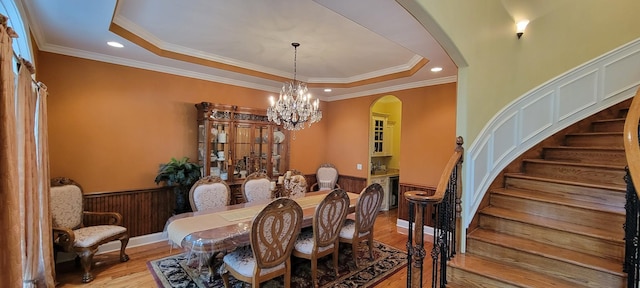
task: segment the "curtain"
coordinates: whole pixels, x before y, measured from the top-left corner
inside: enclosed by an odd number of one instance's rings
[[[0,238],[0,248],[4,254],[0,259],[0,269],[4,276],[3,283],[9,287],[22,287],[22,263],[21,238],[22,232],[20,214],[19,185],[17,168],[18,164],[16,114],[16,105],[14,89],[13,58],[11,31],[6,25],[7,17],[0,15],[0,89],[0,123],[1,127],[0,132],[0,202],[3,206],[0,210],[0,230],[3,235]]]
[[[0,80],[2,88],[0,106],[2,126],[0,133],[0,156],[7,161],[0,161],[0,200],[4,204],[0,213],[0,229],[7,234],[6,243],[2,242],[3,255],[0,266],[0,271],[9,276],[3,283],[9,287],[54,287],[54,268],[51,229],[51,219],[49,211],[49,169],[46,106],[47,90],[43,83],[35,87],[31,76],[35,71],[32,64],[21,58],[17,59],[19,63],[17,89],[13,72],[13,54],[11,37],[17,37],[6,24],[6,17],[0,15],[0,45]]]

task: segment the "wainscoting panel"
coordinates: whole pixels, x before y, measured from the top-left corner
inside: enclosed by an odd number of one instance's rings
[[[121,214],[123,218],[123,225],[128,229],[130,237],[140,236],[159,232],[163,231],[166,221],[172,216],[174,207],[175,199],[174,193],[172,188],[162,187],[161,188],[127,191],[121,191],[91,194],[84,195],[84,208],[86,211],[99,212],[117,212]],[[95,218],[91,219],[87,218],[85,223],[89,224],[103,220]]]
[[[351,176],[341,175],[338,178],[338,183],[342,189],[348,192],[357,193],[359,194],[367,185],[367,179],[365,178]]]
[[[463,227],[467,228],[478,208],[490,184],[506,166],[530,148],[563,129],[593,114],[632,97],[640,84],[640,44],[640,39],[635,40],[559,76],[529,91],[499,111],[466,149],[463,177]]]
[[[164,230],[165,223],[173,214],[175,199],[173,189],[168,187],[161,187],[159,188],[125,191],[118,191],[90,194],[84,195],[84,208],[86,211],[99,212],[117,212],[121,214],[123,218],[123,224],[128,230],[131,238],[161,232]],[[367,179],[358,177],[340,175],[338,183],[345,191],[359,193],[366,187]],[[95,223],[102,223],[106,220],[96,217],[87,217],[84,222],[88,225]],[[312,180],[315,184],[315,174],[311,175],[305,175],[307,179]]]
[[[408,222],[408,213],[409,203],[404,196],[404,193],[410,191],[426,191],[430,196],[435,194],[436,187],[431,187],[416,185],[405,183],[399,183],[398,208],[398,219],[407,220]],[[425,214],[425,226],[432,226],[432,219],[433,205],[428,205]]]

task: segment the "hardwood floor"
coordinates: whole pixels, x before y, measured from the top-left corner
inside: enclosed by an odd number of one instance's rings
[[[81,283],[81,267],[74,267],[72,262],[58,264],[57,275],[58,287],[108,287],[112,288],[125,287],[157,287],[154,279],[147,267],[147,261],[160,258],[170,255],[180,253],[181,249],[171,249],[170,245],[165,241],[157,243],[135,247],[127,248],[127,254],[131,257],[128,262],[120,263],[118,259],[118,252],[107,253],[94,256],[95,265],[92,270],[96,279],[88,284]],[[407,235],[398,232],[396,227],[397,209],[382,213],[377,218],[374,230],[374,238],[378,241],[405,251]],[[376,287],[406,287],[406,267],[377,285]],[[425,263],[423,287],[430,287],[431,263]],[[431,251],[431,242],[424,241],[426,251]]]

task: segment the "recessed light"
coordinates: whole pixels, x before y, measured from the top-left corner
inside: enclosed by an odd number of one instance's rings
[[[332,89],[330,88],[326,88],[325,87],[324,92],[328,92],[326,93],[331,92],[332,92]]]
[[[441,67],[434,67],[430,70],[433,72],[439,72],[443,70],[443,68]]]
[[[112,41],[107,42],[108,45],[114,47],[119,48],[123,48],[124,46],[124,45],[118,42]]]

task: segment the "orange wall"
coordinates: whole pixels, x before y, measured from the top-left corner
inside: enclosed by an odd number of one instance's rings
[[[39,52],[38,79],[48,86],[49,94],[48,109],[51,177],[64,176],[73,178],[81,184],[86,192],[118,191],[156,187],[154,180],[159,164],[167,162],[171,157],[180,158],[186,156],[196,160],[196,109],[193,104],[205,101],[266,109],[269,103],[268,96],[274,93],[189,78],[44,52]],[[303,169],[305,173],[313,173],[323,157],[324,148],[313,145],[326,137],[322,121],[310,129],[296,133],[296,140],[291,142],[292,167]],[[296,159],[305,160],[301,164]]]
[[[402,101],[401,141],[400,154],[400,182],[405,183],[435,186],[445,165],[455,146],[456,92],[456,83],[445,84],[411,89],[382,94],[331,102],[327,103],[327,111],[332,114],[327,119],[328,133],[330,137],[327,142],[327,159],[337,166],[341,174],[366,178],[368,173],[367,164],[369,160],[368,150],[369,128],[369,116],[370,108],[377,98],[387,95],[394,95]],[[363,164],[363,170],[356,170],[357,163]]]
[[[45,52],[38,52],[37,78],[49,87],[48,113],[51,177],[66,176],[79,182],[87,193],[141,189],[157,187],[153,181],[159,165],[174,157],[186,156],[196,160],[196,110],[193,104],[205,101],[265,109],[268,104],[268,96],[274,93],[83,59]],[[364,97],[326,103],[321,102],[324,118],[310,128],[292,133],[290,166],[308,174],[314,173],[320,163],[329,162],[336,164],[341,174],[366,178],[368,142],[369,109],[374,100],[382,95]],[[434,184],[424,172],[441,172],[440,161],[435,156],[445,154],[447,158],[453,148],[455,125],[455,83],[394,92],[403,102],[401,179],[411,183]],[[423,122],[433,124],[412,128],[413,124]],[[356,170],[356,163],[363,163],[363,171]],[[432,164],[428,170],[424,168],[426,161]],[[430,152],[431,148],[444,149]],[[418,117],[410,121],[405,117]]]

